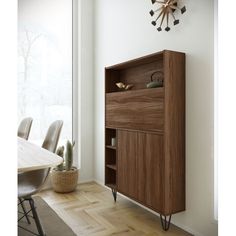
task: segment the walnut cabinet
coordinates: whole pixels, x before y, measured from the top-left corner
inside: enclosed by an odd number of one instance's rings
[[[168,230],[170,225],[171,215],[185,210],[185,53],[164,50],[147,56],[105,68],[105,185],[111,188],[115,201],[117,192],[126,196],[159,213],[163,229]],[[163,81],[162,86],[155,88],[147,88],[147,84],[156,76]],[[133,85],[132,89],[127,91],[120,90],[115,84],[119,82]],[[111,142],[115,137],[115,145]]]

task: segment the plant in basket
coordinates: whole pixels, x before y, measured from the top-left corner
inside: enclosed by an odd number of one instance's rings
[[[77,186],[79,173],[77,167],[73,166],[73,149],[75,145],[75,142],[72,143],[68,140],[66,144],[66,149],[62,146],[58,147],[57,151],[56,149],[56,154],[62,157],[64,161],[63,162],[63,163],[52,169],[51,174],[51,180],[52,186],[55,192],[64,193],[66,193],[74,191],[76,187]]]

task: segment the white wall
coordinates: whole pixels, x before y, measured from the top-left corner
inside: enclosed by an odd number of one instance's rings
[[[93,149],[93,143],[94,129],[93,125],[94,119],[94,99],[93,92],[94,88],[93,83],[93,16],[93,0],[78,0],[78,36],[79,34],[78,43],[78,99],[78,114],[79,118],[78,131],[78,141],[79,145],[78,154],[80,162],[79,164],[80,168],[80,173],[79,182],[89,181],[94,179],[94,169],[93,160],[94,156]]]
[[[94,169],[95,179],[99,182],[104,182],[104,67],[165,49],[181,51],[186,53],[186,200],[186,211],[173,216],[173,222],[178,226],[183,227],[196,235],[212,236],[217,235],[217,225],[214,221],[214,175],[213,144],[214,112],[213,93],[214,85],[213,81],[214,69],[214,0],[185,1],[187,9],[186,13],[180,17],[180,24],[172,28],[169,33],[164,32],[158,33],[151,24],[151,18],[148,13],[152,7],[151,1],[123,0],[95,0],[95,5],[94,9],[95,13],[94,26],[95,30],[94,41],[95,56],[94,67],[94,93],[95,113],[94,126],[95,130],[94,155]]]

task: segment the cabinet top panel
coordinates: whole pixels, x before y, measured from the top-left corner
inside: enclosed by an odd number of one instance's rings
[[[159,52],[151,54],[138,58],[117,64],[110,66],[109,66],[104,69],[109,70],[118,70],[127,68],[131,67],[136,66],[147,63],[150,63],[157,60],[163,60],[163,55],[164,57],[165,52],[169,52],[178,53],[184,54],[185,53],[174,51],[168,50],[164,50]]]

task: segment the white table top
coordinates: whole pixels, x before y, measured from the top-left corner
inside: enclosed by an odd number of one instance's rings
[[[52,167],[61,164],[64,160],[59,156],[37,145],[18,137],[18,172],[23,172],[40,169]]]

